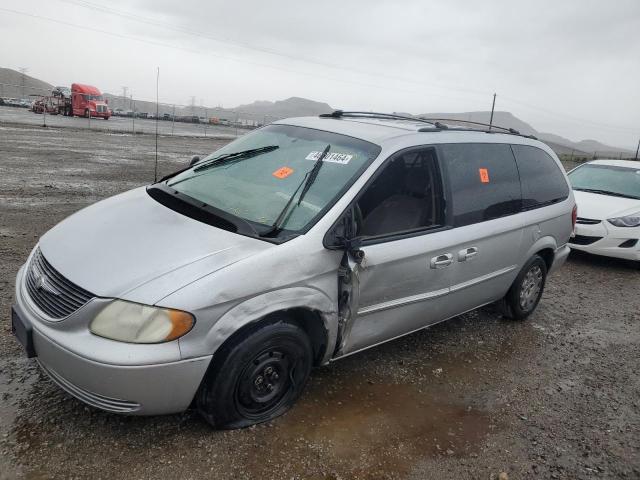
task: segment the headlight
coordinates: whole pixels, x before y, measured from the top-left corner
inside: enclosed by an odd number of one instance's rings
[[[634,214],[622,217],[613,218],[606,220],[611,224],[618,227],[636,227],[640,226],[640,212]]]
[[[195,322],[192,315],[183,311],[155,307],[118,300],[114,300],[98,313],[90,325],[90,331],[99,336],[118,341],[133,343],[158,343],[170,341],[178,338],[190,331]]]

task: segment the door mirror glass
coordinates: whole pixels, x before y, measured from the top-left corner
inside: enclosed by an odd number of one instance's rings
[[[200,161],[200,157],[196,155],[192,157],[190,161],[189,166],[192,166]]]

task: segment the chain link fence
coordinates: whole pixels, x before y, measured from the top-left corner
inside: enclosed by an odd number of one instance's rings
[[[149,101],[131,96],[105,94],[93,100],[107,102],[110,113],[108,121],[89,112],[89,115],[69,116],[70,108],[64,109],[65,102],[70,106],[72,100],[58,93],[54,94],[55,90],[16,84],[0,83],[0,122],[8,122],[57,127],[65,126],[69,127],[93,129],[139,134],[157,132],[161,135],[183,135],[194,136],[235,137],[283,117],[242,110],[200,106]],[[19,94],[10,97],[7,93]]]

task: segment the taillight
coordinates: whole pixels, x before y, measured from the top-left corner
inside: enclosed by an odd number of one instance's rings
[[[572,230],[575,234],[575,228],[577,219],[578,209],[577,204],[575,204],[572,211]]]

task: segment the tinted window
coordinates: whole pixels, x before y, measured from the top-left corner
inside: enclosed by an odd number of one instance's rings
[[[356,205],[356,218],[358,225],[358,234],[367,237],[382,236],[443,225],[444,206],[440,179],[433,147],[423,149],[416,149],[400,154],[386,163],[381,170],[363,192]]]
[[[552,157],[542,150],[536,147],[519,145],[512,145],[521,179],[522,185],[523,205],[524,209],[533,208],[566,199],[569,193],[569,187],[560,169]]]
[[[452,144],[440,146],[452,191],[452,210],[454,226],[467,225],[519,212],[521,207],[521,190],[518,172],[510,146],[503,144]]]

